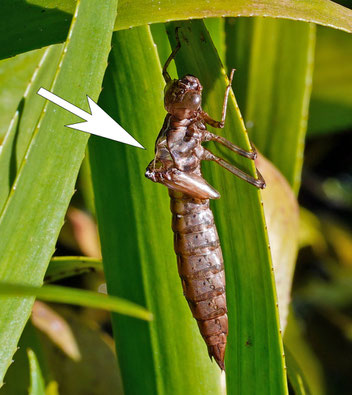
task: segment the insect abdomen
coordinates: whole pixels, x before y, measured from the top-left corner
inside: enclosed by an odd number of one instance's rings
[[[171,198],[171,210],[173,215],[172,226],[174,233],[174,246],[177,257],[179,274],[181,278],[184,293],[194,317],[197,321],[200,331],[207,345],[210,357],[214,357],[220,368],[224,370],[224,358],[228,329],[225,287],[225,279],[222,253],[212,212],[209,207],[209,200],[203,200],[195,199],[180,192],[169,190],[169,194]]]

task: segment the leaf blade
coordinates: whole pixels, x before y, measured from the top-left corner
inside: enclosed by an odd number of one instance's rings
[[[114,33],[113,46],[100,103],[109,114],[116,113],[119,123],[128,130],[146,147],[144,151],[94,138],[89,143],[92,172],[94,184],[96,206],[108,292],[134,301],[145,306],[153,313],[155,320],[149,324],[132,321],[124,317],[112,316],[117,351],[124,383],[128,382],[124,389],[127,394],[143,393],[148,394],[219,394],[219,369],[210,363],[205,346],[182,294],[173,247],[168,194],[163,186],[154,184],[143,177],[147,165],[152,158],[155,139],[166,115],[162,107],[164,83],[156,49],[148,28],[141,27],[133,30]],[[99,174],[105,174],[104,180]]]
[[[25,283],[37,286],[41,284],[46,268],[53,253],[56,240],[70,199],[73,193],[75,181],[88,137],[80,135],[76,132],[64,130],[65,119],[71,119],[49,103],[45,106],[21,167],[0,219],[0,254],[2,258],[0,268],[0,276],[3,281]],[[98,96],[109,50],[113,22],[115,18],[116,0],[111,0],[98,7],[100,11],[97,17],[94,6],[100,2],[81,0],[78,4],[77,12],[71,28],[69,37],[56,73],[54,92],[79,105],[85,102],[85,93],[94,98]],[[29,316],[33,302],[33,296],[18,300],[14,298],[3,301],[0,313],[0,342],[5,345],[0,351],[0,382],[1,382],[14,354],[19,337]],[[85,48],[86,56],[82,59],[80,55]],[[99,46],[99,55],[95,50]]]
[[[145,309],[133,303],[123,299],[102,294],[90,291],[53,285],[48,285],[41,287],[28,286],[20,284],[15,284],[0,282],[0,295],[21,296],[27,297],[30,296],[35,296],[39,299],[50,302],[74,304],[87,307],[104,309],[121,314],[128,315],[135,318],[139,318],[145,320],[151,320],[152,318],[151,314]]]
[[[272,273],[271,260],[260,197],[260,193],[255,188],[220,169],[204,165],[205,175],[215,187],[226,191],[219,202],[214,205],[214,212],[223,251],[226,275],[229,326],[229,330],[226,361],[228,393],[241,393],[245,390],[252,393],[282,394],[287,392],[282,341],[280,334],[274,279]],[[182,22],[180,32],[181,48],[175,60],[180,75],[187,74],[197,75],[204,88],[205,101],[204,108],[215,119],[220,118],[219,97],[223,97],[227,83],[224,77],[225,72],[221,65],[208,33],[200,21]],[[229,103],[225,127],[220,133],[246,150],[250,150],[248,138],[245,132],[243,121],[233,94],[229,98]],[[253,162],[240,158],[230,158],[250,175],[255,175]],[[173,37],[178,22],[169,25],[169,36]],[[224,156],[224,150],[218,149],[219,155]],[[257,265],[249,265],[248,262],[257,262]],[[265,366],[269,368],[264,372]],[[241,224],[246,224],[244,229]]]
[[[35,354],[31,349],[27,349],[27,353],[29,361],[30,373],[30,382],[29,395],[45,395],[45,385],[44,381],[39,364],[39,363]]]
[[[117,9],[119,17],[116,19],[115,30],[121,30],[146,24],[167,22],[171,20],[178,20],[213,17],[263,16],[277,18],[284,18],[316,23],[352,33],[352,11],[331,1],[325,0],[303,0],[299,1],[291,0],[282,1],[276,0],[238,0],[234,2],[230,0],[218,0],[210,5],[207,0],[180,0],[176,3],[172,0],[161,0],[156,4],[151,0],[120,0]],[[2,19],[0,19],[0,37],[5,39],[0,42],[0,59],[6,58],[10,56],[47,45],[64,41],[69,27],[70,20],[74,11],[75,0],[64,0],[57,4],[55,8],[48,5],[46,0],[35,0],[34,5],[28,1],[24,4],[22,0],[6,0],[2,10]],[[19,26],[25,26],[25,30],[20,30],[9,28],[9,21]],[[18,19],[14,22],[14,13]]]
[[[245,116],[251,136],[261,152],[273,162],[287,179],[297,195],[300,184],[301,172],[303,159],[304,143],[306,132],[313,71],[315,39],[315,26],[298,22],[267,20],[258,17],[254,23],[247,96],[246,112]]]

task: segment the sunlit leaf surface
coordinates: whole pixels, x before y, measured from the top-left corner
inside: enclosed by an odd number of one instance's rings
[[[115,30],[125,29],[146,24],[165,22],[172,20],[177,20],[212,17],[261,16],[290,19],[316,23],[346,31],[352,33],[352,11],[329,0],[288,0],[284,1],[276,0],[218,0],[214,1],[204,0],[162,0],[158,1],[148,0],[119,0],[117,9],[118,17],[115,24]],[[75,0],[62,0],[58,2],[49,2],[45,0],[3,0],[2,11],[0,18],[0,59],[47,45],[65,41],[75,6]],[[12,29],[13,25],[21,26],[21,29]]]
[[[29,144],[25,157],[18,171],[16,179],[0,218],[0,277],[3,282],[27,284],[35,287],[41,285],[49,261],[54,251],[55,244],[71,197],[74,191],[74,186],[78,171],[83,158],[88,136],[65,128],[65,124],[72,123],[72,116],[49,103],[40,115],[35,133]],[[102,5],[99,1],[83,0],[77,3],[77,14],[72,23],[69,38],[63,51],[51,91],[79,106],[86,106],[86,94],[96,99],[99,93],[109,51],[113,22],[115,18],[116,0],[107,1]],[[0,384],[15,352],[20,335],[29,316],[34,298],[29,296],[24,298],[2,298],[0,315]],[[95,12],[99,3],[99,13]]]
[[[205,177],[221,192],[222,198],[213,204],[214,211],[224,257],[226,276],[229,323],[229,333],[226,357],[226,370],[228,393],[241,393],[241,388],[246,388],[247,392],[276,393],[286,393],[286,384],[274,284],[272,273],[270,256],[261,203],[260,194],[256,188],[237,178],[214,164],[205,166]],[[180,33],[182,47],[175,60],[180,75],[193,74],[199,78],[204,88],[204,109],[215,119],[220,119],[223,97],[227,83],[224,73],[210,38],[202,22],[182,23]],[[225,128],[214,132],[222,135],[245,149],[250,150],[249,141],[234,97],[231,93]],[[224,157],[250,174],[254,174],[254,163],[211,145],[209,149]],[[168,32],[174,46],[174,32],[179,23],[169,24]]]
[[[216,394],[220,394],[219,368],[209,360],[206,347],[182,293],[181,283],[177,271],[176,257],[174,253],[168,192],[164,186],[154,184],[144,177],[146,167],[154,155],[154,143],[162,125],[165,114],[163,107],[163,82],[158,55],[148,27],[115,33],[108,69],[104,81],[104,88],[99,102],[108,113],[119,121],[147,150],[142,150],[103,139],[92,137],[89,144],[97,214],[108,293],[129,299],[146,307],[153,313],[154,319],[151,323],[138,322],[125,317],[113,315],[113,324],[118,358],[126,394]]]

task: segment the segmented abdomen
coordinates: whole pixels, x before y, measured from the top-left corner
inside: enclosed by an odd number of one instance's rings
[[[209,200],[203,200],[195,199],[180,192],[168,189],[171,200],[171,210],[173,215],[172,226],[174,233],[174,246],[177,257],[179,274],[181,278],[184,293],[194,317],[197,321],[200,331],[207,345],[210,357],[214,357],[220,368],[224,370],[224,358],[228,329],[228,324],[225,287],[225,278],[222,253],[212,212],[209,207]]]

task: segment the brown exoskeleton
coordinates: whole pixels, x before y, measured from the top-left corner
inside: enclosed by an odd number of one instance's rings
[[[180,48],[181,44],[176,30],[177,45],[167,60],[163,68],[163,75],[166,82],[164,103],[167,114],[162,128],[157,138],[155,146],[155,157],[148,166],[145,175],[153,181],[161,183],[168,187],[171,200],[172,226],[174,233],[174,246],[177,257],[179,274],[181,278],[184,293],[202,335],[208,347],[209,356],[215,359],[220,368],[224,370],[224,359],[228,328],[224,270],[222,253],[213,215],[209,207],[209,199],[219,199],[220,195],[201,175],[201,160],[214,161],[232,173],[259,188],[265,188],[265,182],[258,171],[258,179],[252,177],[241,170],[218,157],[202,146],[203,141],[216,141],[238,154],[252,160],[256,159],[256,152],[248,152],[238,147],[225,139],[206,130],[206,123],[218,129],[224,127],[229,92],[231,87],[234,71],[232,70],[229,83],[225,93],[221,121],[215,121],[201,108],[202,86],[197,78],[191,75],[187,75],[180,79],[172,80],[167,71],[168,66]]]

